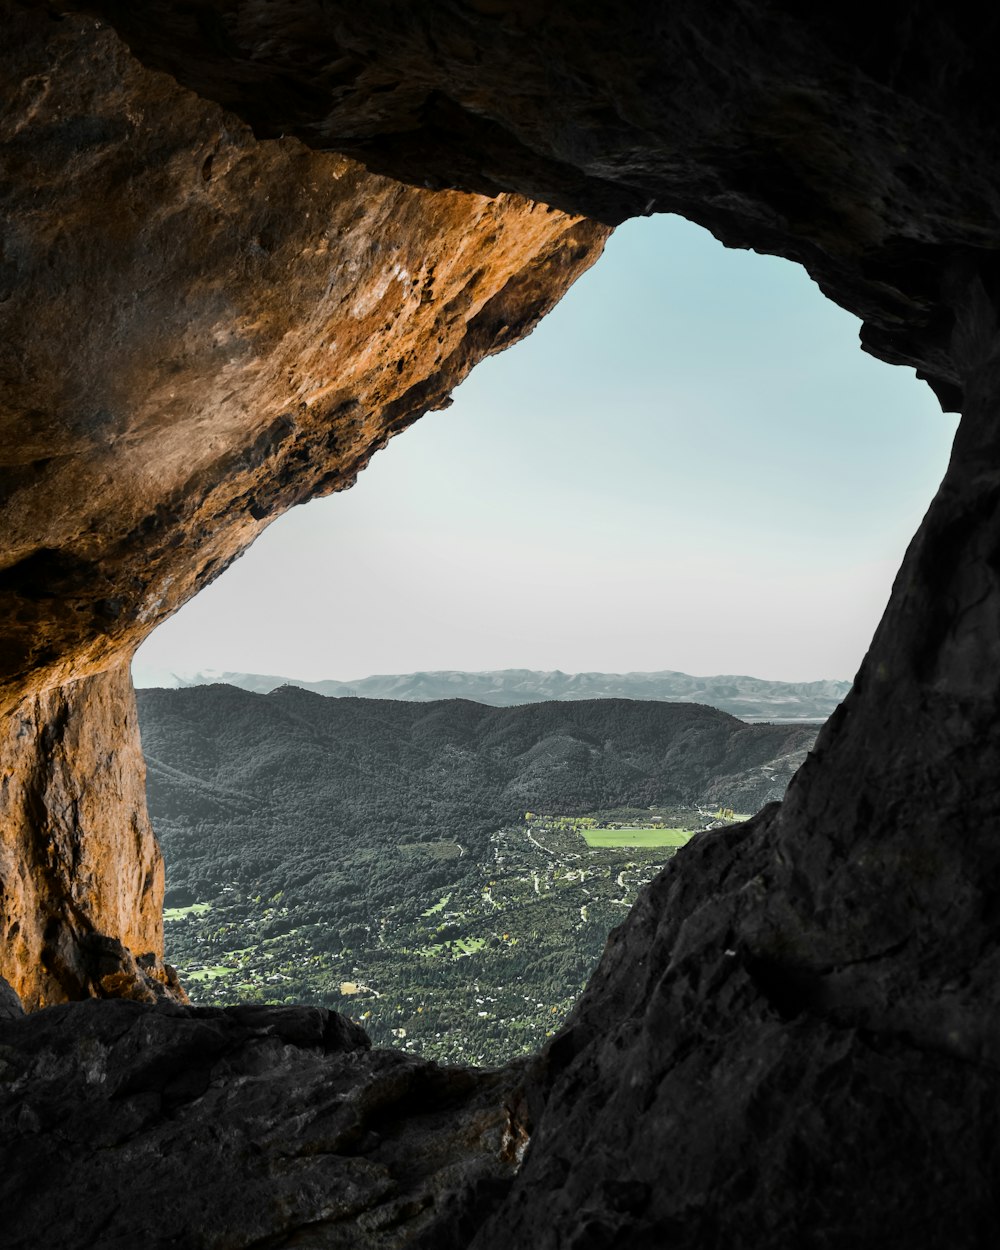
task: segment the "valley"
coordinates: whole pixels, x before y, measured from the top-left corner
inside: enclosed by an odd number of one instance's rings
[[[333,1008],[361,1021],[376,1045],[396,1047],[437,1060],[493,1065],[536,1049],[564,1020],[603,950],[609,933],[625,916],[642,887],[693,834],[739,819],[780,794],[814,740],[816,727],[749,725],[708,707],[621,700],[598,700],[498,709],[458,699],[426,704],[322,696],[288,686],[265,696],[220,685],[138,692],[150,812],[167,861],[166,951],[195,1003],[312,1003]]]
[[[615,813],[633,824],[621,830],[581,826],[571,819],[538,818],[491,833],[474,868],[448,882],[439,898],[405,896],[345,936],[352,943],[333,949],[345,935],[332,908],[320,919],[314,907],[304,909],[280,893],[270,898],[248,894],[236,883],[223,887],[213,899],[166,911],[168,957],[175,963],[193,1001],[219,1004],[245,1002],[313,1003],[334,1008],[361,1021],[376,1045],[400,1047],[442,1061],[495,1065],[538,1048],[562,1023],[600,955],[610,930],[622,921],[640,889],[696,830],[720,826],[719,816],[690,808],[655,814],[691,828],[635,827],[645,813]],[[401,871],[419,873],[427,856],[457,866],[462,857],[444,851],[459,844],[412,844],[399,847]]]

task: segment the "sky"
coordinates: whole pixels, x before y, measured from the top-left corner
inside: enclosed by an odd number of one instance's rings
[[[911,370],[884,365],[859,350],[859,321],[825,299],[802,268],[776,258],[724,248],[709,233],[675,216],[631,220],[614,232],[603,256],[527,339],[476,367],[446,411],[428,414],[377,454],[352,490],[293,509],[274,523],[230,569],[154,632],[137,654],[133,670],[139,686],[202,670],[266,673],[307,680],[359,678],[374,673],[512,668],[621,672],[671,669],[702,675],[735,673],[788,681],[853,678],[888,598],[893,576],[946,467],[955,424]]]

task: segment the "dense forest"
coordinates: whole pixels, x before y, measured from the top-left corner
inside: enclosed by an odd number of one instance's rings
[[[217,685],[138,692],[150,812],[167,860],[167,954],[181,967],[193,996],[203,1002],[252,997],[323,1002],[363,1018],[377,1040],[406,1042],[443,1057],[498,1061],[488,1034],[499,994],[532,1004],[524,1045],[535,1044],[542,1015],[562,1017],[634,892],[671,851],[592,849],[562,824],[545,824],[546,815],[623,812],[701,829],[723,807],[746,813],[779,796],[816,735],[816,727],[749,725],[702,705],[613,700],[542,704],[500,709],[461,700],[421,703],[325,697],[290,686],[265,695]],[[462,1032],[456,1001],[470,997],[477,1040]],[[456,1021],[430,1031],[417,1008],[431,1005],[438,1026],[454,1006]],[[533,834],[524,824],[526,811],[538,814]],[[511,1037],[512,1006],[501,1032]]]

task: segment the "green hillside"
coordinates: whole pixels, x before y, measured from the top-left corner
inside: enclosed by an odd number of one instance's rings
[[[290,687],[263,696],[224,686],[138,692],[150,811],[167,860],[167,951],[196,1001],[306,1001],[327,1004],[363,1020],[375,1040],[441,1057],[491,1063],[535,1046],[564,1015],[639,888],[687,836],[667,832],[707,827],[720,804],[748,811],[780,793],[815,734],[801,727],[749,726],[707,707],[610,700],[499,709],[459,700],[425,704],[327,698]],[[612,845],[591,847],[569,818],[591,813],[588,836]],[[625,846],[618,824],[648,829]]]

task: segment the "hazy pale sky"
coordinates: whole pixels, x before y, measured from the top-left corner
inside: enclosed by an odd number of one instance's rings
[[[294,509],[271,526],[243,558],[153,634],[135,658],[137,684],[156,684],[167,673],[210,669],[270,673],[310,680],[439,669],[679,670],[697,674],[738,673],[787,681],[853,677],[879,619],[902,555],[943,474],[956,424],[911,371],[883,365],[860,352],[857,320],[825,300],[803,270],[783,260],[725,249],[706,232],[674,216],[629,221],[613,234],[604,256],[528,339],[476,368],[445,412],[428,414],[375,457],[352,491]]]

